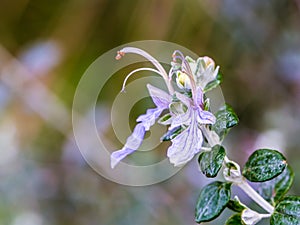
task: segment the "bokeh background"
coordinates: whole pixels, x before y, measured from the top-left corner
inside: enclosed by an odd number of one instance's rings
[[[233,106],[240,118],[240,123],[228,136],[225,145],[231,158],[243,164],[252,151],[263,146],[282,150],[296,173],[295,181],[290,193],[300,195],[300,9],[300,0],[273,0],[269,1],[251,0],[185,0],[86,0],[45,1],[29,0],[2,0],[0,4],[0,186],[0,224],[11,225],[131,225],[135,224],[156,225],[194,224],[194,207],[199,190],[209,181],[198,172],[196,159],[172,178],[162,183],[146,187],[129,187],[116,184],[101,177],[88,166],[80,154],[72,135],[71,112],[72,102],[76,87],[85,70],[97,57],[114,47],[131,41],[157,39],[176,43],[182,45],[198,54],[211,56],[221,68],[224,78],[222,88],[226,101]],[[98,114],[99,129],[106,131],[108,136],[112,135],[109,123],[109,106],[114,97],[108,87],[105,93],[105,104],[98,104]],[[221,218],[208,224],[224,224],[225,219],[232,213],[226,209]],[[241,199],[255,207],[246,196],[241,193]],[[142,111],[145,107],[140,103],[137,107]],[[125,76],[115,79],[119,84]],[[120,85],[112,88],[117,92]]]

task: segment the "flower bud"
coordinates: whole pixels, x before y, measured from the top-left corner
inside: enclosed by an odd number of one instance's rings
[[[254,225],[260,221],[262,219],[261,214],[258,213],[250,209],[246,209],[244,210],[243,211],[241,217],[243,222],[247,225]]]
[[[234,183],[237,184],[241,183],[243,180],[240,170],[240,166],[236,163],[232,161],[231,161],[227,163],[226,162],[226,166],[223,171],[223,175],[226,180]]]
[[[215,67],[215,63],[214,60],[207,56],[205,56],[201,59],[203,59],[206,67],[212,66],[210,67],[214,68]]]
[[[188,75],[187,74],[180,71],[179,70],[176,74],[176,78],[177,86],[181,89],[191,89],[190,79]]]

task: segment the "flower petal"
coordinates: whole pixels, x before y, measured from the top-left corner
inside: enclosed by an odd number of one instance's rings
[[[111,167],[113,168],[124,158],[128,155],[132,153],[138,149],[142,143],[145,133],[145,128],[142,123],[140,123],[136,125],[132,134],[127,138],[125,146],[120,150],[116,151],[111,154]]]
[[[136,121],[142,123],[146,131],[148,131],[153,124],[154,126],[154,124],[156,120],[160,115],[164,109],[162,108],[151,108],[153,109],[148,109],[145,114],[139,116]]]
[[[127,139],[126,143],[124,147],[132,149],[138,149],[142,142],[144,138],[145,133],[145,129],[143,125],[144,124],[138,123],[135,127],[133,132]]]
[[[198,106],[202,107],[203,105],[204,100],[203,99],[203,92],[201,87],[197,87],[196,92],[195,102],[197,105]]]
[[[203,138],[201,130],[198,128],[198,124],[196,118],[195,120],[196,115],[193,115],[192,121],[189,127],[176,137],[172,140],[172,144],[169,148],[167,152],[167,156],[169,157],[170,162],[176,166],[182,166],[193,158],[195,154],[197,154],[200,150],[203,142]]]
[[[198,115],[197,119],[200,124],[214,124],[216,122],[216,118],[211,112],[202,110],[200,109],[198,109]]]
[[[185,95],[178,92],[175,93],[177,98],[184,104],[189,108],[190,108],[191,104],[191,99]]]
[[[164,91],[149,84],[147,84],[147,87],[150,95],[155,105],[159,108],[167,108],[168,106],[171,101],[171,96],[169,94]]]
[[[191,122],[190,113],[190,109],[187,110],[189,111],[183,114],[180,114],[172,117],[171,126],[170,124],[169,130],[170,130],[176,127],[183,125],[189,125]]]
[[[123,149],[116,151],[111,154],[111,168],[113,168],[123,159],[128,155],[132,153],[137,150],[127,148],[123,148]]]
[[[216,79],[218,72],[219,68],[218,65],[215,69],[215,64],[213,60],[210,58],[206,56],[205,56],[197,59],[196,65],[197,66],[193,65],[194,71],[193,71],[195,75],[197,86],[202,88],[203,91],[204,89],[208,83]]]
[[[171,125],[169,128],[169,130],[170,130],[181,125],[189,125],[191,120],[191,111],[192,113],[191,104],[191,100],[186,96],[180,93],[176,92],[176,97],[181,101],[179,102],[174,102],[170,104],[169,109],[172,116],[172,120]]]

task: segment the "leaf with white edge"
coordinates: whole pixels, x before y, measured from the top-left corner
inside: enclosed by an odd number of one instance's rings
[[[223,77],[221,73],[218,73],[216,78],[214,78],[216,79],[208,83],[205,87],[203,91],[204,93],[209,91],[221,84],[223,80]]]
[[[237,196],[235,196],[234,199],[232,199],[228,202],[227,207],[232,210],[236,212],[240,212],[239,213],[243,211],[243,210],[247,208],[244,204],[242,204]]]
[[[256,182],[262,182],[273,179],[283,172],[287,164],[285,157],[279,152],[275,150],[265,149],[260,149],[258,150],[257,150],[251,155],[246,163],[242,173],[244,177],[246,177],[249,181]]]
[[[204,101],[204,110],[206,111],[210,111],[210,99],[208,98],[207,97]]]
[[[195,216],[195,220],[198,224],[199,223],[207,221],[210,221],[218,217],[225,208],[227,204],[230,199],[231,191],[231,183],[223,182],[216,181],[204,187],[201,192],[198,199],[196,207]]]
[[[226,222],[225,225],[244,225],[244,223],[243,223],[241,218],[241,214],[236,214],[232,215]]]
[[[261,183],[259,188],[258,189],[259,194],[265,199],[274,205],[287,193],[291,186],[293,182],[294,177],[294,173],[289,165],[288,164],[286,168],[285,169],[280,175],[273,179],[265,182]]]
[[[161,141],[169,141],[173,139],[181,133],[184,129],[182,126],[177,126],[179,127],[176,127],[168,131],[161,137]]]
[[[170,113],[168,113],[164,115],[158,120],[158,123],[163,125],[167,125],[171,124],[171,121],[172,117]]]
[[[240,167],[236,162],[230,161],[228,162],[227,162],[223,171],[223,175],[226,181],[232,182],[234,183],[238,183],[242,182],[243,178],[243,176],[241,174]]]
[[[219,135],[220,139],[223,139],[227,133],[228,133],[229,129],[238,124],[239,120],[237,116],[232,107],[227,104],[224,105],[226,106],[221,107],[217,112],[215,115],[216,119],[216,121],[212,126],[212,130],[213,130]]]
[[[278,203],[276,207],[274,212],[271,217],[271,225],[300,225],[300,197],[296,196],[286,196]]]
[[[211,150],[212,151],[205,151],[200,153],[198,160],[199,165],[202,172],[205,176],[212,178],[212,177],[216,177],[218,173],[222,166],[223,161],[226,154],[224,147],[219,145],[215,145]]]

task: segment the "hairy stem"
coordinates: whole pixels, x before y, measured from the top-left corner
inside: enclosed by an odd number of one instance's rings
[[[269,213],[272,214],[274,211],[274,207],[268,202],[260,195],[244,180],[243,181],[243,182],[237,184],[241,189],[259,205]]]
[[[274,207],[268,202],[251,187],[243,177],[242,182],[236,183],[237,187],[238,186],[252,199],[265,210],[269,213],[273,213],[274,209]],[[203,127],[202,130],[210,145],[212,147],[215,145],[219,144],[219,146],[221,142],[216,137],[216,136],[213,131],[209,130],[208,127]],[[227,156],[225,156],[224,161],[225,164],[231,161],[232,160],[229,160]]]

